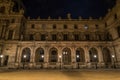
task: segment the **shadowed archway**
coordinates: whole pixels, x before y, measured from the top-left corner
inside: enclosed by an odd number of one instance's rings
[[[102,50],[103,54],[103,56],[104,62],[106,67],[110,66],[112,64],[111,55],[111,54],[108,48],[103,48],[103,52]]]
[[[85,62],[85,54],[83,49],[82,48],[78,48],[76,51],[76,62]]]
[[[22,50],[21,61],[22,62],[30,62],[30,60],[31,52],[29,48],[25,48]]]
[[[64,65],[70,65],[71,63],[71,50],[68,48],[64,48],[62,52],[62,61]]]
[[[35,53],[35,62],[38,63],[44,62],[44,50],[42,48],[38,48]]]
[[[98,52],[95,48],[92,48],[89,50],[90,62],[98,62]]]
[[[58,50],[55,48],[51,48],[49,52],[49,61],[51,65],[56,65],[56,64],[58,61]]]

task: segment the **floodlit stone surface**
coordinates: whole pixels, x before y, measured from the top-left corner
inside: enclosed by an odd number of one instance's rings
[[[64,71],[50,70],[46,71],[48,70],[28,70],[26,71],[20,71],[4,72],[0,72],[0,80],[120,80],[120,70],[116,71],[118,70],[88,70],[72,71]]]

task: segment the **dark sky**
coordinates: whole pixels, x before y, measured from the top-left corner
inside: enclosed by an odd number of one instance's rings
[[[26,16],[31,16],[33,18],[37,18],[39,16],[42,18],[48,18],[48,16],[51,16],[53,18],[58,18],[58,16],[61,16],[62,18],[66,18],[66,14],[69,13],[71,13],[73,19],[74,18],[78,18],[78,16],[82,16],[84,18],[89,18],[87,17],[91,16],[95,18],[99,18],[97,17],[103,16],[107,13],[107,9],[110,8],[112,8],[114,6],[115,2],[115,0],[22,0],[24,5],[25,5],[26,12],[25,13]]]

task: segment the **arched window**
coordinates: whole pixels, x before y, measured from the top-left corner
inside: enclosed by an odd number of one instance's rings
[[[82,48],[78,48],[76,51],[76,62],[85,62],[85,57],[84,50]]]
[[[109,49],[105,48],[103,50],[103,57],[105,64],[107,64],[111,63],[111,55]]]
[[[68,65],[71,63],[71,50],[68,48],[64,48],[62,52],[62,58],[63,64]]]
[[[21,57],[21,62],[30,62],[30,60],[31,52],[29,48],[24,48],[26,49],[23,49]]]
[[[92,48],[89,50],[90,62],[98,62],[98,53],[96,49],[94,48]]]
[[[58,60],[58,52],[56,48],[51,48],[49,54],[49,62],[52,63],[56,63]]]
[[[44,62],[44,50],[42,48],[38,48],[36,51],[35,56],[35,62]]]

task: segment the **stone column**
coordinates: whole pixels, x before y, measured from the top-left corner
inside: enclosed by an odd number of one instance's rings
[[[48,68],[49,60],[49,47],[47,46],[45,46],[45,51],[44,55],[45,53],[44,60],[45,64],[44,65],[45,68]]]
[[[35,60],[34,62],[35,56],[35,45],[32,45],[31,48],[31,52],[30,61],[30,65],[29,63],[30,68],[34,67],[35,65]]]
[[[62,68],[62,47],[60,45],[58,48],[58,62],[57,66],[61,68]]]
[[[60,62],[61,61],[62,63],[62,47],[58,47],[58,62]],[[61,60],[60,58],[61,56]]]
[[[22,50],[22,46],[20,45],[18,45],[18,48],[17,55],[18,53],[16,62],[18,63],[18,67],[22,66],[21,65],[21,60]]]
[[[71,56],[72,68],[76,68],[76,52],[75,47],[72,47]]]
[[[90,46],[85,46],[84,50],[85,54],[85,57],[86,67],[89,68],[91,67],[90,63],[90,59],[89,50],[88,51],[89,47]]]
[[[102,51],[102,47],[100,45],[98,48],[98,58],[99,62],[98,63],[99,67],[103,67],[104,65],[104,63]]]
[[[90,62],[90,57],[89,53],[88,46],[85,46],[85,51],[84,49],[85,55],[85,62]]]

